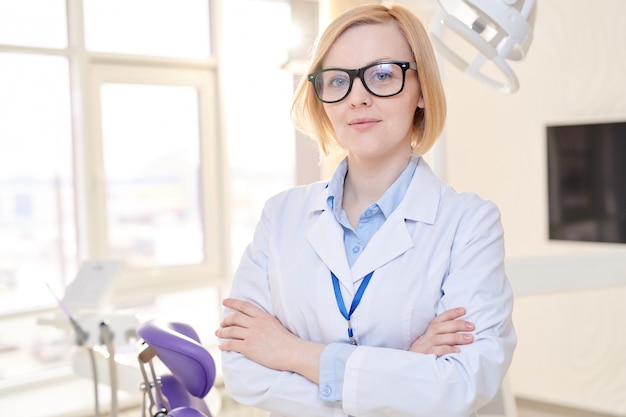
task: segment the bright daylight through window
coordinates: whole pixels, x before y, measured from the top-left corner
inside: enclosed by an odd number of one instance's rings
[[[125,273],[116,301],[144,313],[186,313],[198,321],[198,332],[212,338],[216,317],[207,318],[219,308],[215,297],[250,239],[264,200],[295,182],[294,133],[289,117],[294,75],[284,67],[289,57],[283,34],[290,31],[290,9],[287,2],[272,0],[227,0],[217,9],[207,0],[0,0],[0,362],[0,399],[6,389],[68,369],[73,336],[67,328],[41,325],[41,316],[60,313],[52,293],[62,298],[64,289],[74,279],[82,261],[89,259],[114,259],[122,262]],[[180,307],[180,303],[160,301],[158,292],[193,291],[197,295],[208,288],[209,296]],[[216,38],[213,11],[221,9],[223,34]],[[218,63],[216,49],[223,48]]]

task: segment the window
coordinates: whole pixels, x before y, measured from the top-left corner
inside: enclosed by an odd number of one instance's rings
[[[93,51],[138,55],[197,59],[209,59],[212,54],[210,45],[209,4],[208,0],[84,0],[85,45],[88,50]]]
[[[94,131],[93,142],[101,142],[102,154],[103,187],[106,191],[106,202],[99,207],[104,221],[100,234],[105,237],[110,258],[123,259],[131,270],[165,268],[182,273],[181,268],[195,267],[197,271],[194,280],[204,281],[207,277],[224,275],[220,240],[227,240],[220,213],[224,198],[220,193],[221,161],[217,139],[216,85],[215,76],[209,72],[192,68],[179,69],[138,66],[130,68],[124,65],[108,64],[95,64],[92,69],[89,90],[95,99],[94,111],[101,116],[101,128]],[[135,284],[146,285],[140,279],[120,284],[141,291]]]
[[[294,76],[286,67],[289,46],[282,41],[290,30],[290,3],[279,0],[231,0],[213,3],[205,0],[0,0],[0,233],[0,357],[4,365],[0,372],[0,399],[4,389],[46,377],[70,373],[68,347],[74,343],[72,332],[60,327],[40,325],[40,319],[60,312],[48,285],[58,297],[75,276],[82,260],[112,258],[125,264],[115,289],[115,307],[132,307],[142,317],[165,312],[200,319],[200,337],[213,337],[220,293],[250,239],[266,198],[295,183],[295,133],[289,118]],[[217,25],[220,21],[221,33],[214,37]]]
[[[39,307],[48,303],[51,299],[42,281],[61,282],[75,265],[77,253],[73,203],[74,195],[72,164],[72,148],[68,59],[58,56],[12,53],[1,53],[0,66],[3,75],[0,79],[0,248],[0,313]]]
[[[71,336],[65,329],[37,325],[37,318],[58,311],[52,291],[58,297],[75,276],[83,259],[117,259],[125,264],[116,287],[117,302],[129,307],[145,303],[160,293],[212,286],[219,288],[228,278],[230,266],[228,226],[222,215],[226,212],[225,161],[218,116],[217,66],[211,45],[209,1],[203,0],[106,0],[0,0],[0,271],[0,354],[8,365],[0,371],[0,388],[67,365]]]
[[[289,58],[289,36],[284,35],[291,32],[291,16],[288,2],[272,0],[229,0],[224,3],[224,38],[227,45],[222,52],[223,73],[222,78],[226,109],[233,109],[227,112],[225,121],[228,138],[232,204],[232,264],[237,264],[245,247],[250,241],[264,202],[270,195],[295,184],[295,133],[290,118],[290,110],[293,93],[293,74],[284,68]]]
[[[0,5],[0,45],[16,45],[30,47],[37,47],[62,49],[68,46],[67,31],[66,9],[64,0],[1,0]]]
[[[114,258],[125,259],[134,267],[151,267],[200,263],[204,258],[204,237],[202,231],[199,196],[200,182],[200,150],[197,90],[188,86],[123,84],[119,83],[104,83],[101,89],[101,109],[103,129],[104,172],[106,172],[108,241]]]

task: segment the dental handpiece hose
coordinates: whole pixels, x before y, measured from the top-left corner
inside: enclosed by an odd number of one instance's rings
[[[115,350],[113,340],[114,336],[107,321],[102,321],[100,324],[100,335],[101,343],[105,344],[108,352],[108,356],[111,396],[111,409],[110,413],[111,417],[117,417],[118,411],[117,393],[118,389],[117,372],[115,358]]]

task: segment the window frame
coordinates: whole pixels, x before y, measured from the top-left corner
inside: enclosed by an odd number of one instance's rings
[[[77,255],[77,267],[81,260],[105,258],[108,251],[106,227],[106,195],[100,115],[99,86],[104,82],[128,81],[169,85],[190,85],[198,90],[200,146],[200,212],[203,223],[204,247],[204,261],[198,264],[121,271],[113,297],[113,304],[126,306],[150,301],[159,295],[207,287],[215,288],[221,293],[228,287],[231,275],[231,250],[228,184],[228,161],[223,129],[223,117],[219,109],[223,107],[223,100],[220,90],[218,54],[221,0],[209,0],[209,33],[212,56],[206,59],[184,59],[91,52],[86,50],[84,42],[83,11],[82,0],[66,0],[68,42],[66,48],[51,48],[0,44],[0,53],[18,53],[61,56],[68,60],[74,173]],[[27,390],[34,383],[66,378],[73,373],[67,365],[56,369],[0,382],[0,395]],[[34,320],[57,312],[58,308],[51,297],[50,305],[0,314],[0,323],[21,319]],[[215,309],[221,309],[217,299]]]
[[[116,291],[118,296],[128,299],[145,296],[155,296],[163,292],[210,285],[221,285],[228,273],[229,248],[230,244],[227,223],[224,219],[227,213],[224,181],[226,174],[224,147],[220,143],[217,94],[217,74],[212,64],[175,66],[166,63],[157,63],[153,60],[146,62],[140,59],[130,64],[97,56],[90,65],[89,79],[86,85],[88,104],[92,118],[88,136],[90,141],[85,141],[82,155],[76,158],[86,160],[84,177],[90,182],[82,192],[92,194],[83,197],[94,204],[87,215],[91,229],[84,251],[92,258],[105,258],[108,251],[107,236],[105,187],[100,102],[100,87],[106,83],[115,83],[190,86],[198,90],[200,147],[201,216],[203,220],[204,252],[204,261],[199,264],[136,269],[122,269]]]
[[[120,284],[113,301],[131,300],[140,297],[154,297],[160,293],[208,285],[224,286],[230,275],[230,243],[227,190],[227,162],[226,147],[223,143],[222,121],[217,109],[221,107],[219,90],[218,67],[215,55],[217,42],[219,1],[209,0],[210,26],[210,45],[214,55],[208,59],[182,59],[90,52],[85,49],[82,0],[67,0],[68,16],[68,47],[75,53],[68,56],[70,63],[73,115],[83,114],[83,117],[72,117],[74,142],[78,223],[78,247],[79,259],[98,258],[107,253],[104,175],[99,98],[99,86],[104,82],[122,82],[188,85],[187,76],[199,90],[199,113],[201,144],[200,155],[202,197],[201,204],[205,243],[205,258],[203,264],[120,271]],[[207,77],[204,81],[201,74]]]

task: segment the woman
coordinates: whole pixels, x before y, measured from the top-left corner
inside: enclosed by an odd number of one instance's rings
[[[350,10],[331,23],[320,39],[310,65],[311,74],[299,84],[292,110],[298,127],[318,139],[323,152],[341,149],[346,155],[329,182],[291,189],[267,201],[251,245],[247,248],[235,276],[221,326],[215,334],[220,338],[226,390],[239,402],[271,411],[271,416],[468,416],[495,396],[510,363],[517,339],[511,320],[512,293],[503,268],[503,232],[497,207],[471,193],[458,193],[437,179],[421,156],[436,142],[445,120],[445,102],[433,50],[423,24],[409,11],[401,6],[368,5]]]

